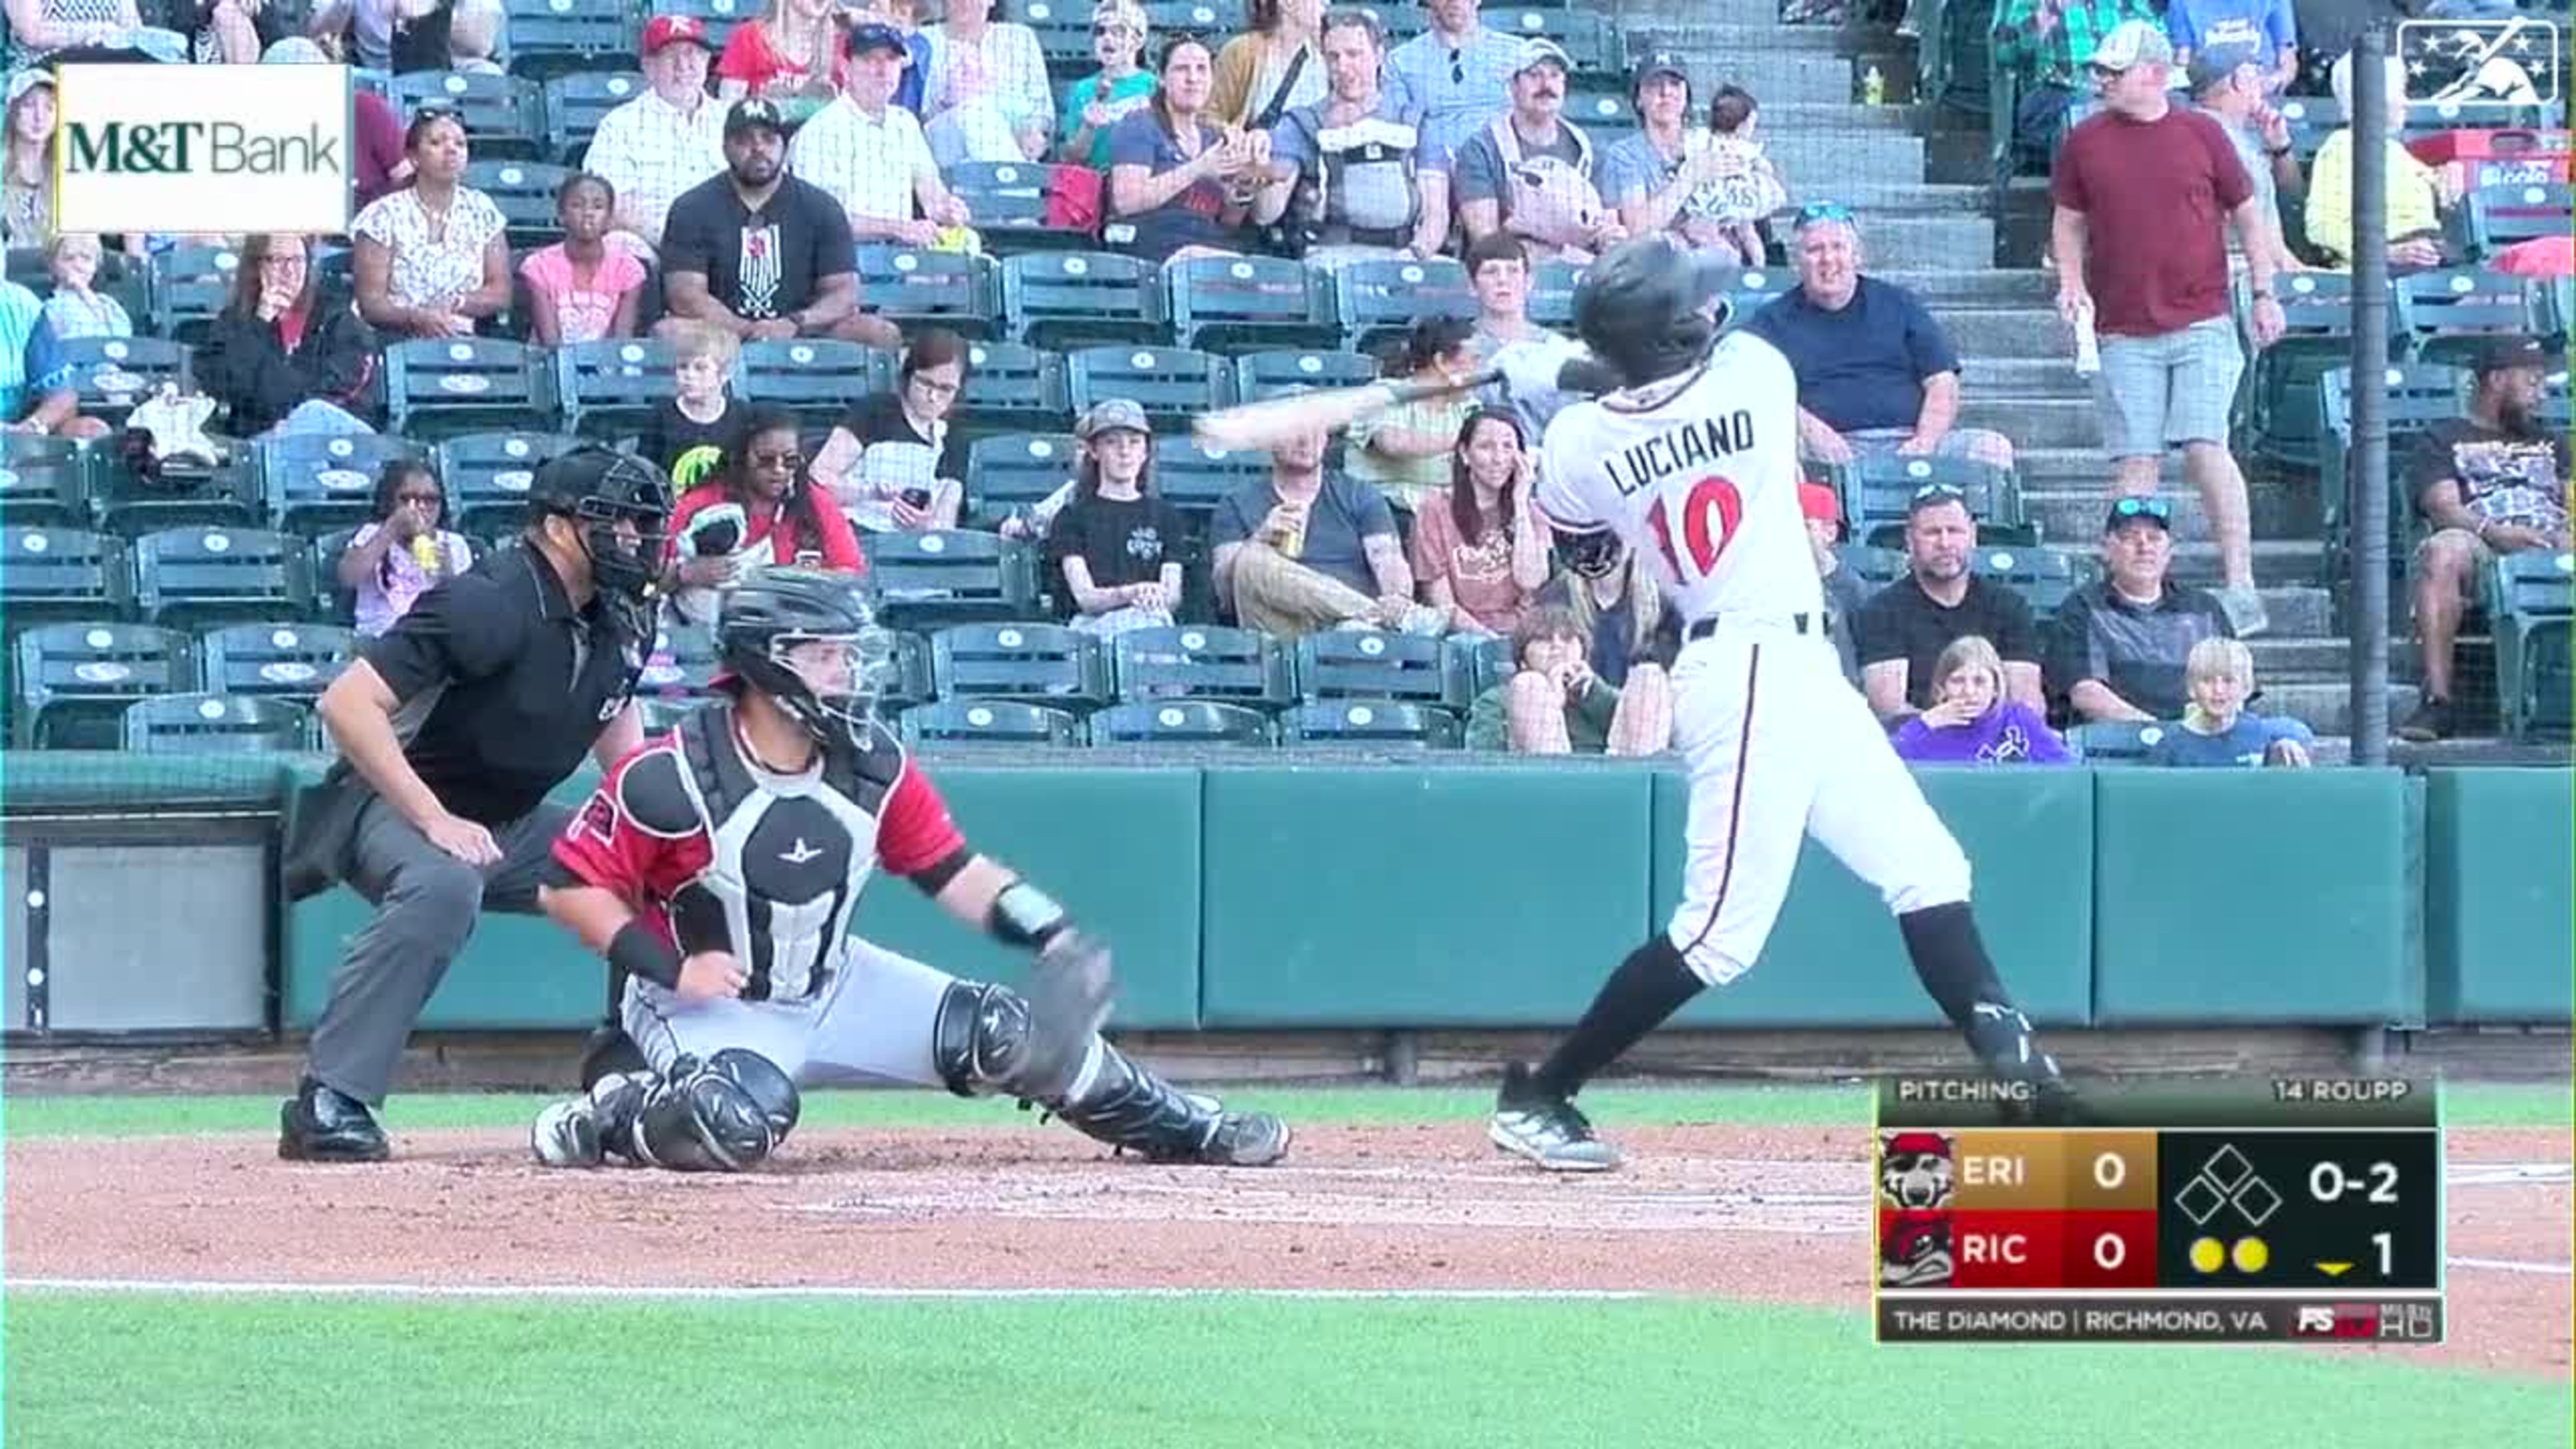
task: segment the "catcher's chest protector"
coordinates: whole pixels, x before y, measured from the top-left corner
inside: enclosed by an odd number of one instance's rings
[[[676,729],[681,764],[677,779],[711,847],[710,866],[673,896],[673,926],[683,952],[722,948],[735,954],[750,975],[743,999],[793,1001],[820,995],[836,966],[862,890],[875,867],[878,812],[905,764],[899,747],[873,730],[866,754],[828,753],[819,776],[787,781],[754,773],[730,737],[731,710],[710,707],[691,714]]]

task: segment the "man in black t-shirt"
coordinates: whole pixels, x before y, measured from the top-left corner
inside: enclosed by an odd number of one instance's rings
[[[826,336],[894,350],[901,343],[893,324],[859,312],[855,246],[846,214],[828,194],[785,171],[785,124],[774,103],[751,97],[736,103],[726,118],[723,143],[728,169],[675,198],[666,219],[662,250],[667,305],[672,319],[694,318],[725,329],[748,342]]]
[[[1862,666],[1863,690],[1873,710],[1891,726],[1930,706],[1933,666],[1941,651],[1957,638],[1975,634],[1990,640],[2005,663],[2004,694],[2036,711],[2044,709],[2036,632],[2029,604],[2009,588],[1979,580],[1970,569],[1976,546],[1976,526],[1959,488],[1935,483],[1918,490],[1909,503],[1906,534],[1909,574],[1873,596],[1855,621],[1855,639]]]
[[[382,1161],[388,1144],[370,1109],[382,1103],[416,1018],[486,909],[534,913],[540,876],[568,812],[545,801],[589,753],[605,768],[643,741],[632,693],[655,635],[645,594],[658,569],[671,499],[661,470],[633,456],[588,447],[547,462],[530,485],[531,519],[517,546],[491,551],[471,570],[430,591],[323,693],[318,711],[341,755],[323,782],[298,796],[287,843],[283,892],[292,902],[344,881],[376,905],[374,920],[353,938],[310,1039],[305,1075],[282,1111],[279,1156],[295,1161]]]

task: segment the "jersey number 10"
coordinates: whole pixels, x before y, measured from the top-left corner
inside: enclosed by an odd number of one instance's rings
[[[1742,500],[1736,485],[1727,478],[1711,475],[1692,484],[1682,508],[1682,548],[1677,550],[1665,495],[1659,492],[1646,517],[1677,583],[1709,577],[1735,533],[1742,515]],[[1682,553],[1687,552],[1689,567],[1686,571]]]

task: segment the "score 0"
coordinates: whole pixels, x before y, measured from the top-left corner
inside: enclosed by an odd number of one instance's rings
[[[2341,1164],[2331,1159],[2321,1159],[2312,1166],[2307,1179],[2311,1196],[2321,1204],[2336,1204],[2354,1195],[2371,1204],[2393,1206],[2398,1204],[2399,1169],[2392,1161],[2373,1161],[2359,1178],[2351,1176]],[[2393,1275],[2393,1236],[2386,1230],[2371,1233],[2369,1239],[2377,1252],[2379,1273],[2384,1278]]]
[[[2070,1289],[2146,1288],[2155,1286],[2157,1274],[2154,1150],[2152,1132],[2075,1133],[2067,1161],[2075,1170],[2069,1189],[2062,1272],[2065,1286]]]

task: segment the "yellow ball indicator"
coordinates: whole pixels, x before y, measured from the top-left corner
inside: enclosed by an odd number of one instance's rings
[[[2193,1240],[2188,1251],[2189,1261],[2194,1270],[2203,1274],[2216,1273],[2225,1263],[2225,1251],[2221,1243],[2213,1238],[2204,1237]]]
[[[2267,1244],[2261,1238],[2248,1236],[2239,1240],[2233,1245],[2232,1255],[2234,1264],[2238,1271],[2250,1275],[2259,1273],[2268,1265],[2269,1253]]]

